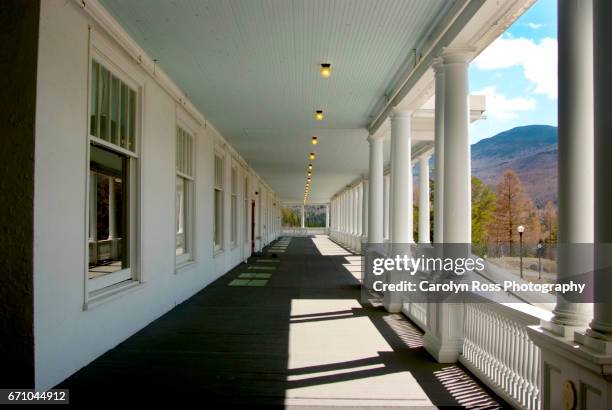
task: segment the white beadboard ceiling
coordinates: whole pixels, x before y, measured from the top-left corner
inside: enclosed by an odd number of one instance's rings
[[[103,5],[147,52],[174,80],[202,112],[285,201],[299,201],[302,197],[309,151],[316,151],[311,194],[311,202],[324,202],[345,185],[368,170],[367,126],[373,110],[402,71],[413,50],[449,7],[450,0],[132,0],[102,0]],[[319,63],[332,63],[333,74],[328,80],[319,77]],[[326,119],[320,123],[313,120],[316,109],[325,110]],[[316,147],[310,144],[311,135],[318,135],[319,143]]]

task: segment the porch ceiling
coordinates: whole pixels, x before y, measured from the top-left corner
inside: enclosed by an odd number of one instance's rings
[[[216,0],[140,1],[102,0],[103,4],[130,34],[178,84],[194,103],[284,200],[302,199],[308,152],[316,151],[311,197],[312,202],[327,200],[343,186],[368,169],[367,128],[373,110],[393,84],[413,51],[452,3],[444,0],[307,0]],[[332,63],[333,75],[328,79],[320,78],[319,63]],[[326,119],[320,123],[313,120],[316,109],[325,110]],[[319,136],[319,145],[315,147],[310,144],[311,135]]]

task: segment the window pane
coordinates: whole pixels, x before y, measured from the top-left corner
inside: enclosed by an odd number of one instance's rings
[[[126,147],[127,135],[127,130],[128,118],[127,114],[128,98],[128,88],[125,84],[121,84],[121,98],[120,105],[121,109],[120,120],[120,138],[119,145],[122,147]]]
[[[130,89],[129,92],[129,120],[128,122],[129,126],[128,130],[129,142],[128,149],[131,151],[135,151],[135,145],[136,113],[136,93]]]
[[[236,195],[232,194],[231,201],[231,240],[235,245],[237,238],[237,199]]]
[[[222,247],[223,237],[223,191],[215,190],[215,204],[214,211],[215,215],[214,234],[215,245],[218,249]]]
[[[187,251],[186,228],[186,191],[187,185],[185,180],[179,176],[176,179],[176,256],[189,252]]]
[[[118,144],[119,137],[118,127],[120,112],[120,80],[112,75],[111,86],[111,108],[110,137],[110,141],[114,144]]]
[[[128,252],[127,204],[128,192],[127,182],[128,170],[128,159],[123,156],[92,145],[90,152],[90,166],[91,178],[90,189],[96,191],[90,193],[90,225],[89,254],[89,279],[106,275],[129,267]]]
[[[110,75],[109,71],[102,67],[101,66],[100,77],[100,113],[99,122],[100,120],[99,129],[99,137],[105,140],[109,140],[109,135],[108,124],[110,120],[109,115],[109,105]]]
[[[97,129],[98,107],[98,88],[99,64],[92,60],[91,86],[90,95],[90,135],[97,136]]]

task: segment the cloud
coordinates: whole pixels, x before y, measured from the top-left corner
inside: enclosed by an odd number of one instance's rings
[[[508,120],[518,118],[518,112],[535,110],[536,104],[535,99],[528,97],[523,97],[507,98],[504,94],[498,93],[495,86],[488,86],[481,90],[477,91],[471,94],[478,95],[486,95],[486,112],[487,116],[500,120]]]
[[[481,70],[492,70],[521,66],[525,77],[531,84],[533,93],[546,95],[550,99],[557,99],[557,40],[552,38],[544,38],[538,43],[531,39],[499,37],[474,60],[475,66]]]
[[[545,24],[537,23],[527,23],[526,25],[530,28],[536,30],[537,30],[543,27],[544,25]]]

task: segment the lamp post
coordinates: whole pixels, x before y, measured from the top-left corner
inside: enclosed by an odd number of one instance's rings
[[[522,280],[523,278],[523,265],[522,261],[523,253],[523,235],[525,228],[523,225],[519,225],[517,229],[519,234],[520,244],[519,252],[520,264],[520,276]]]
[[[541,280],[542,268],[541,260],[543,251],[543,245],[541,241],[540,241],[537,246],[538,262],[538,279]]]

